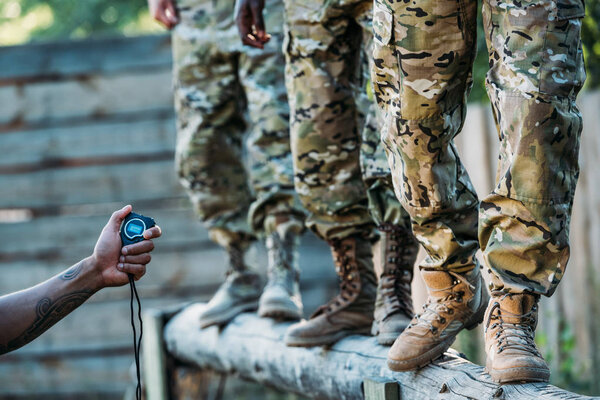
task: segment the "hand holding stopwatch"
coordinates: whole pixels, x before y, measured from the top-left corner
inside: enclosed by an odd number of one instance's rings
[[[152,218],[131,212],[124,220],[121,226],[120,233],[123,247],[124,246],[136,243],[144,240],[143,233],[146,230],[155,226],[155,222]]]
[[[136,391],[136,399],[141,400],[141,386],[140,363],[140,351],[143,329],[141,315],[141,305],[132,274],[128,274],[129,278],[131,293],[131,300],[130,304],[131,316],[131,321],[134,339],[134,351],[136,367],[137,384]],[[120,231],[120,235],[123,247],[132,244],[145,240],[143,235],[144,231],[155,226],[155,222],[152,218],[131,212],[124,220],[121,225]],[[140,328],[140,335],[138,340],[137,336],[134,319],[133,300],[134,294],[136,298],[138,306],[138,317]]]

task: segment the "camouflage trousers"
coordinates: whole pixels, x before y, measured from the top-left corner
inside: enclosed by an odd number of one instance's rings
[[[374,15],[375,36],[373,81],[377,101],[386,117],[382,134],[392,171],[397,195],[411,216],[414,233],[429,255],[421,268],[466,271],[476,266],[475,254],[480,244],[486,263],[491,268],[493,289],[551,295],[562,277],[569,257],[569,222],[578,172],[578,151],[582,120],[574,100],[585,79],[580,40],[581,17],[585,14],[581,0],[483,0],[484,27],[489,53],[490,67],[486,83],[497,125],[501,145],[495,189],[479,203],[468,175],[460,161],[453,140],[463,126],[466,109],[466,97],[472,84],[471,73],[475,53],[477,4],[475,0],[425,0],[417,4],[387,0],[376,0]]]
[[[293,229],[299,231],[303,230],[303,210],[294,192],[292,162],[289,141],[289,111],[284,81],[284,59],[281,49],[283,34],[275,32],[271,41],[264,50],[242,48],[233,21],[234,1],[179,0],[178,5],[182,22],[173,31],[174,69],[178,135],[176,151],[176,169],[183,184],[186,188],[200,218],[208,226],[212,239],[225,247],[250,241],[257,235],[268,234],[275,230]],[[272,1],[267,20],[274,24],[282,25],[283,7],[280,1]]]
[[[288,31],[286,48],[286,79],[291,113],[290,124],[296,191],[310,215],[306,225],[321,237],[327,240],[356,236],[372,237],[375,224],[388,223],[410,227],[409,217],[395,197],[389,169],[380,141],[374,101],[367,96],[366,90],[371,47],[372,2],[361,0],[346,1],[342,0],[324,2],[315,0],[296,1],[286,0],[286,27]]]

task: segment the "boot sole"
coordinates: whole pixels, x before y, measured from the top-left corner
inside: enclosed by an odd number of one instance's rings
[[[258,315],[263,318],[270,318],[280,320],[300,320],[302,317],[302,311],[295,307],[291,307],[289,304],[283,303],[273,302],[268,303],[260,303],[258,310]]]
[[[258,301],[253,301],[251,302],[243,303],[232,307],[217,316],[205,318],[200,318],[199,322],[202,329],[215,325],[223,325],[228,323],[238,315],[244,312],[255,311],[258,307]]]
[[[409,360],[396,360],[388,358],[387,363],[389,369],[396,372],[403,372],[422,368],[443,355],[447,349],[451,346],[456,337],[452,337],[419,356]]]
[[[450,347],[460,331],[453,336],[421,355],[409,360],[395,360],[388,357],[387,363],[390,370],[397,372],[407,371],[421,368],[425,366],[443,355]],[[475,328],[483,321],[488,302],[489,302],[489,294],[482,283],[481,290],[481,296],[480,305],[476,312],[472,315],[470,319],[466,321],[463,329],[471,330]]]
[[[317,337],[291,337],[286,335],[285,340],[285,344],[290,347],[305,347],[324,346],[329,345],[335,343],[345,337],[355,335],[370,335],[370,327],[354,330],[347,330],[339,331],[333,334]]]
[[[487,364],[484,371],[489,374],[493,382],[501,384],[515,382],[549,382],[550,371],[547,369],[524,367],[516,367],[499,370],[492,368]]]

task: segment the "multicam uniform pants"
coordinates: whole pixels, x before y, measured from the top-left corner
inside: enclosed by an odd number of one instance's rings
[[[466,96],[471,86],[471,72],[475,49],[477,2],[473,0],[425,0],[417,3],[376,0],[374,15],[375,42],[373,79],[376,98],[385,115],[383,138],[391,167],[397,196],[411,216],[415,234],[429,254],[421,268],[467,271],[476,264],[474,257],[479,242],[492,275],[492,289],[551,295],[562,277],[569,257],[569,222],[578,171],[578,150],[583,121],[574,100],[585,79],[580,40],[581,17],[585,15],[582,0],[483,0],[484,28],[489,51],[490,68],[486,83],[498,129],[501,146],[495,189],[480,204],[470,180],[458,157],[453,141],[464,123]]]
[[[255,233],[271,233],[276,227],[302,230],[303,214],[294,192],[288,125],[289,112],[284,82],[284,59],[281,49],[283,34],[279,32],[273,32],[272,38],[264,50],[243,48],[233,21],[234,0],[177,0],[181,21],[173,33],[175,100],[178,118],[178,137],[176,155],[176,167],[182,182],[187,189],[200,217],[208,225],[212,239],[227,247],[232,243],[251,239]],[[281,1],[267,1],[265,17],[270,27],[282,26],[283,8]],[[243,159],[243,148],[247,124],[250,131],[246,143],[250,165],[248,178]]]
[[[369,237],[373,234],[374,224],[387,223],[410,227],[409,217],[395,197],[389,169],[380,141],[373,100],[368,98],[365,89],[368,80],[363,77],[368,70],[372,41],[371,27],[372,17],[372,2],[368,0],[301,1],[285,0],[287,34],[286,53],[286,80],[290,102],[292,151],[294,155],[295,182],[297,192],[310,215],[307,225],[325,240],[345,238],[351,235]]]

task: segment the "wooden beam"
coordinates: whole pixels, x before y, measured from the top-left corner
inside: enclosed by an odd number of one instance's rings
[[[146,395],[146,400],[163,400],[169,398],[167,358],[163,340],[163,332],[165,320],[164,312],[154,309],[148,309],[143,314],[143,321],[145,329],[142,346],[143,351],[142,356],[142,361],[143,383],[145,387]]]
[[[205,305],[197,304],[185,309],[168,323],[165,332],[165,339],[169,353],[179,361],[191,363],[199,368],[238,374],[242,377],[287,391],[321,399],[363,399],[362,384],[368,379],[395,381],[399,386],[400,398],[415,400],[428,399],[503,399],[507,400],[550,399],[588,399],[588,397],[568,392],[548,384],[505,385],[501,387],[491,381],[481,366],[475,365],[456,355],[449,353],[433,364],[418,371],[402,373],[391,372],[386,366],[387,347],[379,346],[374,337],[356,336],[349,337],[328,348],[288,348],[283,342],[283,336],[290,323],[277,323],[272,320],[259,318],[254,314],[242,314],[221,331],[216,326],[203,330],[199,328],[198,318]]]
[[[0,85],[5,84],[30,80],[54,80],[63,78],[70,75],[79,75],[93,73],[101,73],[108,74],[126,70],[134,70],[138,71],[146,69],[167,68],[171,65],[171,58],[170,39],[169,35],[156,35],[136,38],[121,37],[98,39],[91,39],[34,44],[29,44],[25,46],[9,46],[0,48]]]

